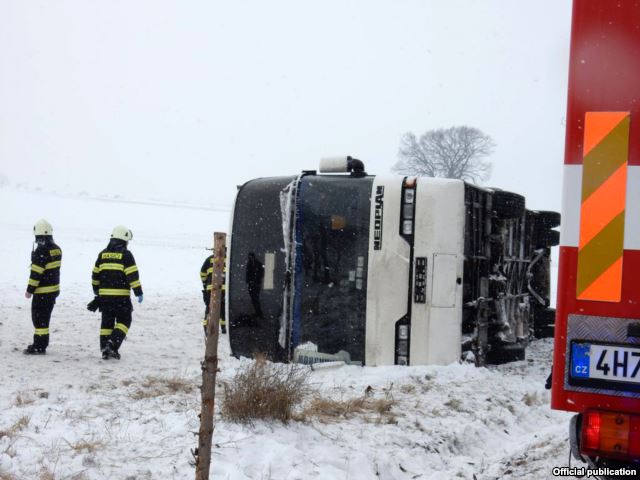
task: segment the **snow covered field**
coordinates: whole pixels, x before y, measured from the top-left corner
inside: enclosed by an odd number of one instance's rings
[[[194,479],[190,449],[197,445],[200,363],[204,348],[200,321],[203,311],[198,273],[214,230],[227,231],[228,213],[196,209],[110,202],[0,189],[0,362],[0,479]],[[457,364],[444,367],[347,367],[310,373],[316,396],[338,399],[360,398],[369,390],[374,398],[393,400],[390,412],[357,414],[327,422],[312,418],[287,425],[258,423],[251,428],[216,419],[212,473],[214,479],[509,479],[552,479],[551,467],[568,465],[568,414],[551,410],[544,382],[550,368],[552,341],[536,341],[528,352],[527,361],[486,369]],[[106,245],[112,227],[122,222],[135,232],[131,248],[139,267],[146,300],[136,308],[129,337],[121,349],[122,361],[101,361],[98,346],[99,316],[84,309],[92,297],[90,274],[96,254]],[[42,216],[53,222],[55,238],[63,249],[62,292],[52,318],[50,347],[45,357],[26,357],[20,352],[32,339],[29,303],[23,296],[28,276],[32,224]],[[225,381],[250,360],[231,358],[225,336],[221,337],[220,383]]]

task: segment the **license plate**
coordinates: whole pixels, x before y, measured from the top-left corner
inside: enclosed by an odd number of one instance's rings
[[[596,388],[610,388],[623,391],[628,385],[632,391],[640,387],[640,348],[626,346],[607,344],[580,342],[574,341],[571,346],[571,361],[570,384],[577,385],[592,386]]]

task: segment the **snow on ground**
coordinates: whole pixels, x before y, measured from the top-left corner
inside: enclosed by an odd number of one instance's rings
[[[197,445],[201,359],[204,349],[200,320],[203,312],[198,273],[214,230],[226,230],[228,219],[225,213],[137,204],[117,204],[0,189],[0,287],[3,293],[0,305],[0,479],[193,479],[190,449]],[[546,340],[533,343],[526,361],[487,369],[458,364],[442,367],[347,367],[310,373],[315,395],[340,400],[362,397],[367,389],[374,397],[394,400],[389,414],[358,414],[339,421],[324,422],[314,418],[286,425],[259,423],[249,428],[216,417],[212,474],[215,479],[500,479],[551,479],[551,467],[568,465],[568,414],[549,410],[549,393],[542,387],[550,368],[552,343]],[[131,248],[140,266],[145,302],[135,307],[133,324],[119,362],[100,360],[98,345],[99,316],[84,309],[91,297],[90,272],[97,253],[106,244],[111,227],[121,222],[135,231]],[[20,352],[32,338],[29,304],[22,296],[27,282],[32,222],[43,216],[53,222],[56,239],[63,249],[62,292],[52,318],[50,347],[45,357],[26,357]],[[228,381],[249,360],[232,358],[224,335],[221,342],[220,382]]]

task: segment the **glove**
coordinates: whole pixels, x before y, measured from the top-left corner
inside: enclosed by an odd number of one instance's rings
[[[142,294],[137,297],[138,301],[138,302],[140,305],[143,301],[143,296]]]
[[[93,312],[97,311],[100,307],[100,300],[98,296],[96,296],[92,301],[87,304],[87,310]]]

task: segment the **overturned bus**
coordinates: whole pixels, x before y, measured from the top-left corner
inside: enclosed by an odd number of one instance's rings
[[[422,177],[382,177],[367,174],[361,161],[345,157],[321,161],[320,172],[304,171],[301,175],[254,179],[238,188],[231,223],[228,263],[227,315],[232,353],[237,356],[252,356],[260,352],[272,360],[312,362],[334,360],[367,365],[394,365],[447,364],[465,358],[479,365],[522,359],[531,336],[553,336],[554,310],[549,308],[549,277],[550,247],[559,244],[559,213],[526,210],[523,196],[501,190],[483,188],[457,180]]]

